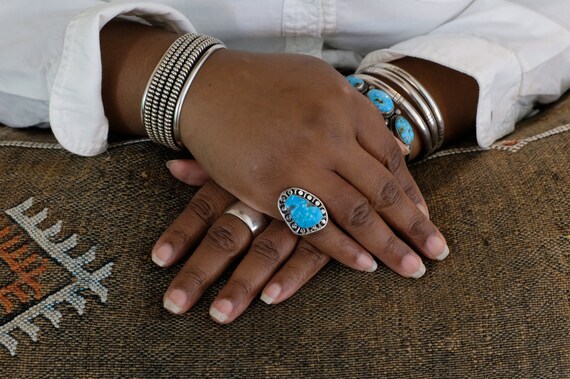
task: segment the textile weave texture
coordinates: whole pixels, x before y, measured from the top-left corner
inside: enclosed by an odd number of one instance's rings
[[[427,274],[420,280],[403,279],[383,266],[374,274],[359,273],[332,262],[298,294],[281,305],[269,306],[258,300],[236,322],[221,327],[208,317],[208,307],[226,278],[211,289],[190,313],[175,317],[162,308],[162,295],[179,267],[160,269],[151,262],[150,251],[155,241],[197,191],[172,179],[163,163],[178,155],[146,141],[112,144],[107,153],[90,159],[74,156],[58,147],[49,132],[0,129],[0,368],[3,378],[81,377],[345,377],[450,378],[455,377],[570,378],[570,100],[569,96],[521,125],[515,134],[483,152],[470,143],[410,167],[429,204],[433,221],[447,238],[452,254],[443,262],[426,262]]]

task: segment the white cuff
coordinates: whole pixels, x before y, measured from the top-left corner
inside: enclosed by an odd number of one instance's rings
[[[63,51],[59,65],[53,76],[48,79],[52,82],[50,101],[50,123],[54,134],[63,147],[73,153],[85,156],[92,156],[104,152],[107,146],[108,121],[105,117],[101,94],[102,72],[99,39],[100,31],[107,22],[120,15],[136,16],[150,23],[180,33],[195,31],[188,20],[179,12],[170,7],[160,4],[144,2],[122,2],[94,6],[74,16],[68,24],[65,37]]]
[[[396,45],[389,49],[376,51],[368,55],[361,64],[360,69],[381,62],[387,62],[407,56],[428,60],[445,66],[473,77],[479,83],[479,99],[477,113],[477,141],[481,147],[488,147],[496,140],[512,132],[522,110],[517,105],[516,100],[518,96],[522,71],[516,56],[511,50],[477,37],[460,35],[429,35],[415,38]]]

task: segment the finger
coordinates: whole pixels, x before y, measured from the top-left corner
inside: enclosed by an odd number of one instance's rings
[[[175,314],[184,313],[194,305],[208,288],[217,280],[233,261],[243,254],[253,238],[251,231],[245,223],[233,215],[223,214],[211,227],[198,247],[175,277],[166,292],[164,298],[164,308]]]
[[[196,160],[184,159],[177,160],[171,160],[166,162],[166,166],[174,177],[180,181],[186,184],[193,186],[201,186],[205,184],[210,178],[206,172]]]
[[[288,299],[296,293],[332,259],[304,240],[301,240],[293,253],[283,266],[270,280],[265,287],[261,296],[261,300],[268,304],[278,304]]]
[[[445,239],[429,218],[425,216],[403,191],[395,177],[381,164],[362,148],[352,154],[350,159],[342,158],[337,167],[338,173],[349,182],[367,198],[374,209],[391,228],[397,232],[401,239],[416,250],[429,258],[443,260],[449,253]]]
[[[374,253],[361,245],[359,242],[340,229],[334,222],[330,221],[325,228],[315,233],[303,236],[304,239],[335,260],[353,269],[366,272],[375,272],[378,266],[376,262],[370,253]]]
[[[159,266],[164,267],[172,265],[185,255],[190,248],[202,239],[208,229],[223,213],[231,204],[235,202],[235,198],[212,181],[210,181],[199,190],[191,200],[189,204],[160,237],[154,247],[152,253],[152,260]]]
[[[420,257],[411,248],[398,238],[382,219],[364,196],[349,183],[335,173],[330,172],[319,180],[320,185],[317,190],[322,194],[321,199],[328,209],[332,220],[353,239],[369,252],[378,258],[394,271],[405,277],[420,278],[426,271]],[[343,262],[322,248],[323,240],[328,238],[327,233],[333,233],[328,224],[324,229],[315,233],[305,236],[304,239],[333,258]],[[341,244],[336,246],[338,251],[344,250]]]
[[[226,284],[213,302],[210,308],[210,316],[219,323],[227,323],[231,322],[244,312],[272,276],[292,253],[299,238],[291,233],[287,226],[282,222],[274,220],[265,231],[255,238],[250,248]]]
[[[377,110],[369,107],[369,111],[360,113],[363,118],[359,125],[357,137],[358,143],[376,159],[380,162],[397,178],[408,197],[429,217],[429,212],[424,198],[419,188],[409,172],[404,160],[404,156],[401,153],[401,148],[394,141],[393,135],[386,126],[386,122]],[[363,97],[360,101],[366,102],[370,105],[367,98]]]
[[[394,140],[395,138],[396,142],[400,148],[402,155],[406,156],[410,154],[410,150],[408,146],[407,146],[401,141],[396,137],[394,135]]]

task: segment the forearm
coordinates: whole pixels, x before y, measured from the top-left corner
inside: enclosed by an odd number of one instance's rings
[[[102,94],[105,111],[110,123],[111,130],[115,132],[136,135],[146,135],[140,116],[140,106],[145,87],[154,69],[165,52],[179,35],[161,29],[125,21],[115,21],[106,25],[101,32],[101,48],[103,75]],[[432,62],[410,57],[391,62],[409,72],[427,88],[438,104],[442,112],[445,124],[445,143],[447,144],[474,133],[478,93],[478,83],[469,76]],[[420,142],[417,138],[412,147],[412,159],[421,152]]]
[[[140,116],[141,102],[146,85],[154,69],[171,44],[179,37],[176,33],[166,31],[162,29],[125,21],[112,21],[101,30],[101,48],[103,77],[102,94],[106,115],[109,120],[110,129],[115,132],[136,135],[146,135]]]

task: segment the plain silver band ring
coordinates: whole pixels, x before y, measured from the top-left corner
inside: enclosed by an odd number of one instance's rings
[[[226,209],[225,214],[229,214],[235,216],[245,223],[251,231],[254,238],[262,232],[268,225],[268,221],[265,215],[251,208],[242,202],[238,201]]]

